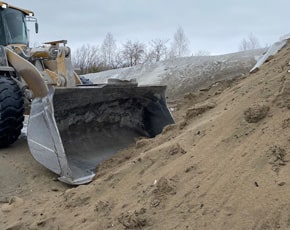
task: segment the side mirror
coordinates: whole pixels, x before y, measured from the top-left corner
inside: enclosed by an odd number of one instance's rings
[[[35,32],[38,33],[39,27],[37,22],[35,22]]]

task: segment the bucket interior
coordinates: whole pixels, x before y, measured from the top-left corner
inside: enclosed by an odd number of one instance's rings
[[[173,123],[172,117],[167,107],[164,96],[164,87],[122,87],[110,87],[98,88],[86,86],[73,89],[64,88],[57,89],[53,98],[54,112],[55,119],[70,168],[75,177],[80,177],[89,170],[95,172],[97,165],[115,154],[120,150],[125,148],[136,141],[139,136],[152,137],[160,133],[165,125]]]

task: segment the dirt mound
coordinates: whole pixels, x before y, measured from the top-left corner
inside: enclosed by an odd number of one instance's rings
[[[29,158],[29,153],[24,141],[18,143],[1,153],[4,169],[13,168],[12,181],[0,180],[5,192],[0,194],[0,229],[290,229],[290,178],[289,156],[290,143],[289,139],[290,123],[290,89],[289,76],[290,46],[289,42],[284,48],[256,72],[236,80],[223,80],[204,88],[187,93],[182,100],[172,101],[170,105],[177,124],[165,127],[162,133],[153,139],[138,139],[135,145],[130,146],[99,166],[96,177],[92,183],[76,187],[68,187],[55,180],[55,176]]]
[[[244,116],[246,121],[250,123],[255,123],[261,120],[266,117],[270,108],[269,106],[262,104],[255,104],[244,111]]]

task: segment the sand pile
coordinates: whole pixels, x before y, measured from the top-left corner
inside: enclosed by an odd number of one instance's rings
[[[290,163],[290,141],[289,137],[290,125],[290,77],[289,73],[290,47],[289,43],[270,60],[262,65],[257,72],[235,80],[223,80],[209,87],[187,93],[183,99],[170,104],[177,124],[165,127],[162,133],[153,139],[142,139],[99,166],[95,180],[88,185],[70,187],[55,180],[55,175],[49,172],[31,159],[24,139],[8,149],[1,151],[0,162],[1,178],[8,178],[1,181],[0,229],[160,229],[290,229]],[[2,174],[2,167],[12,175]]]

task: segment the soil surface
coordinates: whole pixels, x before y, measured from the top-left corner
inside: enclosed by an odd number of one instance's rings
[[[0,150],[0,230],[40,229],[161,229],[290,229],[290,136],[290,72],[290,43],[259,69],[256,73],[244,75],[234,80],[221,80],[208,87],[186,93],[183,98],[169,101],[169,106],[173,112],[176,124],[165,127],[160,135],[151,139],[141,138],[133,145],[123,150],[99,166],[95,179],[91,184],[71,187],[58,181],[57,176],[38,164],[31,156],[24,137],[9,148]]]

